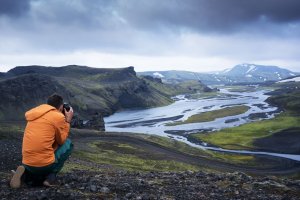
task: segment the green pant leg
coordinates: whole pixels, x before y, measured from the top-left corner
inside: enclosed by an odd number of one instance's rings
[[[64,163],[69,157],[70,156],[73,149],[73,145],[70,139],[67,139],[63,145],[59,146],[57,150],[55,152],[55,162],[52,169],[54,173],[58,173],[62,168],[64,164]]]
[[[47,175],[51,173],[57,173],[61,170],[63,166],[65,161],[67,160],[71,153],[73,148],[73,145],[70,139],[67,139],[63,145],[59,146],[57,150],[55,152],[55,162],[47,166],[42,167],[38,167],[28,166],[24,164],[23,164],[26,169],[32,173],[38,175]]]

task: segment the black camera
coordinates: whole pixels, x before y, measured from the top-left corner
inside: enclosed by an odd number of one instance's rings
[[[63,106],[63,114],[65,114],[65,108],[67,112],[68,111],[69,111],[71,107],[68,103],[64,103]]]

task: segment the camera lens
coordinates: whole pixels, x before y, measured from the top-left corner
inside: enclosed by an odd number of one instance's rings
[[[68,103],[64,103],[63,106],[64,110],[65,108],[67,112],[68,111],[70,110],[70,105]]]

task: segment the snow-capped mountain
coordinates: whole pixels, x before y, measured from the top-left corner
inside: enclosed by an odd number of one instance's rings
[[[294,77],[292,76],[300,75],[300,73],[295,72],[282,68],[275,66],[270,66],[251,64],[240,64],[231,68],[218,72],[207,73],[203,73],[184,71],[173,71],[175,70],[167,71],[157,71],[139,72],[138,75],[147,75],[162,79],[165,82],[175,82],[187,80],[201,80],[203,83],[211,85],[212,84],[224,84],[247,83],[256,83],[268,81],[279,81],[289,77]]]
[[[250,81],[253,82],[270,81],[275,81],[284,79],[288,77],[295,76],[297,73],[292,72],[286,69],[281,68],[276,66],[269,66],[250,64],[239,64],[241,65],[237,65],[230,69],[226,69],[218,74],[223,75],[230,77],[234,77],[239,80],[241,78],[247,80],[246,82]]]

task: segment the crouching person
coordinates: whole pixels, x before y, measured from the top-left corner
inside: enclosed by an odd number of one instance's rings
[[[70,129],[70,123],[73,116],[73,110],[71,107],[68,112],[63,106],[63,98],[55,93],[47,99],[47,104],[43,104],[28,111],[25,114],[27,122],[23,138],[22,151],[22,165],[17,168],[10,182],[10,186],[13,188],[19,188],[23,181],[30,185],[39,185],[52,186],[56,181],[56,175],[62,168],[65,162],[68,158],[73,148],[73,145],[68,137]]]

